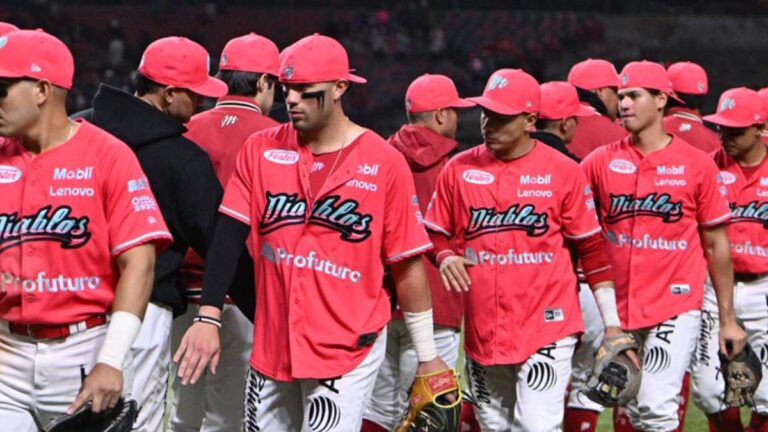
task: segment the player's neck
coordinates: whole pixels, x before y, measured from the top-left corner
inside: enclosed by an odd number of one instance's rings
[[[20,136],[23,147],[29,152],[35,154],[39,154],[56,147],[67,141],[73,136],[75,131],[79,128],[80,125],[70,120],[62,108],[61,113],[50,113],[50,115],[43,114],[35,126],[30,129]]]
[[[640,131],[631,133],[631,143],[644,155],[646,155],[665,147],[672,142],[672,136],[667,134],[663,129],[661,121],[653,123],[646,128]]]
[[[526,134],[516,141],[508,143],[501,149],[494,151],[492,150],[493,155],[498,159],[504,161],[510,161],[526,155],[532,150],[535,144],[535,140],[531,138],[528,134]]]
[[[353,123],[344,115],[343,111],[335,111],[324,126],[316,130],[299,132],[301,142],[309,148],[314,154],[322,154],[337,151],[348,144],[359,135],[353,131],[359,127]],[[353,134],[355,138],[351,138]]]
[[[766,145],[761,141],[755,145],[746,153],[740,157],[735,160],[740,166],[745,167],[754,167],[761,164],[765,158],[768,153],[768,149],[766,149]]]

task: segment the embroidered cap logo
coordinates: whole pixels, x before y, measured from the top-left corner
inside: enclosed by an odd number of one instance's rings
[[[509,81],[505,78],[497,75],[492,77],[490,82],[488,85],[488,90],[502,89],[507,86],[508,82]]]
[[[734,99],[730,98],[724,98],[719,107],[719,112],[723,112],[732,109],[736,107],[736,103]]]
[[[286,79],[291,79],[294,74],[294,67],[292,66],[288,66],[285,68],[284,75]]]
[[[1,49],[7,45],[8,39],[6,36],[2,36],[1,38],[0,36],[0,49]]]

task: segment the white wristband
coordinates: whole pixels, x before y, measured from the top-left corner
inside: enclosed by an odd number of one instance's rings
[[[614,288],[603,287],[595,290],[593,294],[604,323],[605,327],[620,327],[620,320],[618,315],[615,291]]]
[[[123,311],[115,311],[111,316],[108,330],[97,359],[97,363],[102,363],[114,368],[122,371],[124,360],[139,332],[142,322],[136,315]]]
[[[437,353],[434,338],[433,315],[433,310],[431,309],[421,312],[403,312],[405,324],[411,337],[417,356],[419,362],[427,362],[437,358]]]

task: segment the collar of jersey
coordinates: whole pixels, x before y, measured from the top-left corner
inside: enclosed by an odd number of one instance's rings
[[[237,108],[246,109],[255,111],[260,114],[262,114],[262,112],[258,105],[256,105],[252,98],[250,98],[243,96],[228,96],[221,97],[218,101],[215,107],[220,107]]]

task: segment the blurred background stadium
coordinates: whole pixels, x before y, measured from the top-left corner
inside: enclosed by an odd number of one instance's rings
[[[76,63],[75,85],[68,102],[71,113],[88,107],[99,83],[104,82],[130,91],[131,75],[139,63],[142,51],[152,40],[169,35],[184,35],[207,47],[215,70],[221,49],[229,39],[252,31],[271,38],[281,49],[305,35],[318,32],[338,38],[349,51],[352,66],[370,82],[354,86],[345,101],[347,114],[354,120],[388,137],[405,121],[403,94],[410,81],[424,72],[443,73],[453,78],[463,96],[479,95],[491,71],[504,67],[520,67],[541,81],[564,80],[571,65],[590,56],[608,59],[619,69],[630,60],[646,59],[669,63],[680,60],[691,60],[703,65],[710,75],[710,92],[703,111],[711,112],[722,90],[740,85],[755,88],[768,86],[767,58],[768,0],[727,1],[640,0],[506,1],[416,0],[394,1],[314,1],[282,0],[275,1],[85,0],[3,0],[0,4],[0,19],[23,28],[42,28],[64,40],[74,52]],[[479,110],[463,110],[458,139],[466,146],[480,143]],[[691,404],[686,431],[704,431],[707,427],[703,415]],[[282,121],[286,116],[281,104],[276,104],[272,116]],[[607,414],[601,420],[601,431],[611,430]]]

